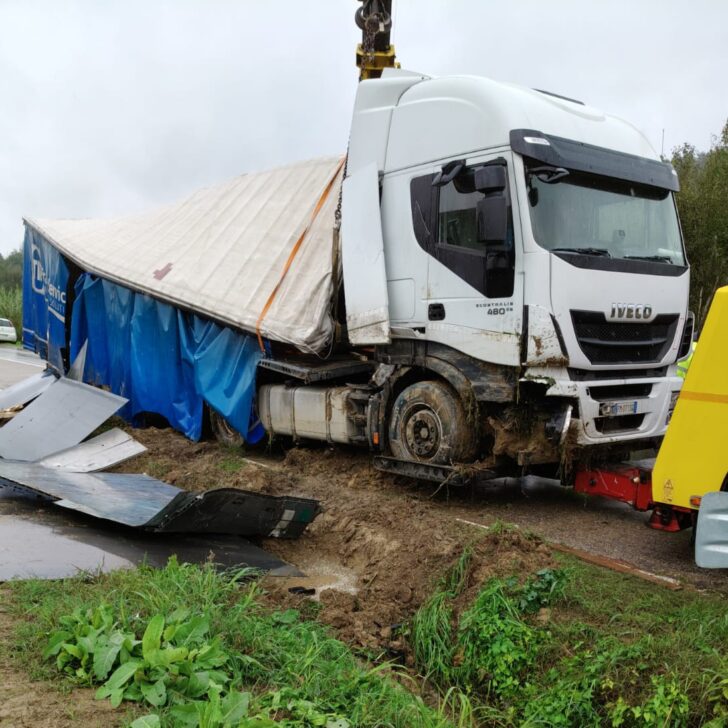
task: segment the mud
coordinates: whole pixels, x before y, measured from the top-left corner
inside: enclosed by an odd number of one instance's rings
[[[539,539],[519,534],[488,535],[484,527],[498,520],[515,523],[550,540],[634,563],[641,568],[681,579],[687,584],[728,592],[728,581],[723,574],[700,571],[693,564],[688,534],[663,534],[644,528],[645,517],[620,504],[599,499],[587,499],[546,480],[492,481],[476,489],[437,488],[378,472],[372,469],[368,452],[323,446],[299,447],[275,454],[256,449],[241,455],[214,443],[192,444],[171,430],[134,430],[134,435],[148,446],[150,452],[120,466],[131,472],[143,471],[193,490],[224,486],[241,487],[271,493],[294,493],[319,498],[324,510],[299,541],[265,540],[260,545],[304,571],[306,579],[267,578],[268,601],[277,608],[306,607],[310,598],[318,602],[319,618],[349,643],[374,650],[398,650],[397,626],[408,619],[429,595],[440,577],[469,543],[478,542],[469,584],[473,591],[490,576],[526,575],[554,563],[550,548]],[[290,592],[298,586],[314,595]]]

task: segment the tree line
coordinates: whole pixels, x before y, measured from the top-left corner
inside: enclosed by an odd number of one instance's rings
[[[728,120],[720,135],[715,138],[710,149],[704,152],[697,151],[694,146],[686,143],[674,150],[672,160],[680,181],[681,191],[676,197],[688,258],[691,265],[691,282],[690,307],[695,313],[699,326],[703,322],[716,288],[728,284]]]
[[[728,284],[728,120],[720,135],[716,137],[708,151],[698,151],[692,144],[686,143],[673,150],[672,161],[680,179],[681,191],[676,197],[688,258],[692,267],[691,278],[690,309],[694,311],[699,325],[704,319],[716,288]],[[0,255],[0,289],[20,288],[22,279],[22,252],[18,250],[4,256]]]

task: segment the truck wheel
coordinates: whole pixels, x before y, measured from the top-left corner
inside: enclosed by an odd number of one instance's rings
[[[209,410],[210,426],[213,433],[217,441],[226,446],[231,447],[242,447],[245,443],[244,439],[241,434],[230,425],[226,419],[210,408]]]
[[[452,462],[470,462],[475,458],[476,444],[473,434],[474,425],[468,422],[463,403],[457,394],[447,385],[438,381],[424,381],[410,385],[399,394],[393,405],[389,422],[389,441],[392,454],[399,459],[440,464],[448,464]]]

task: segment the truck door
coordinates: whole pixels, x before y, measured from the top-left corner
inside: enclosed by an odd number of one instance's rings
[[[494,155],[474,160],[456,160],[441,167],[435,173],[412,179],[413,221],[416,237],[429,254],[426,298],[428,322],[426,328],[427,338],[444,343],[482,360],[514,366],[519,364],[522,317],[522,276],[517,275],[517,255],[508,164],[505,156]],[[493,233],[500,226],[502,234]]]

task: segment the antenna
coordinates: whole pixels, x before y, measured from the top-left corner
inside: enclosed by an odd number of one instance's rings
[[[661,158],[664,159],[664,148],[665,134],[665,130],[663,127],[662,131],[661,150]]]

